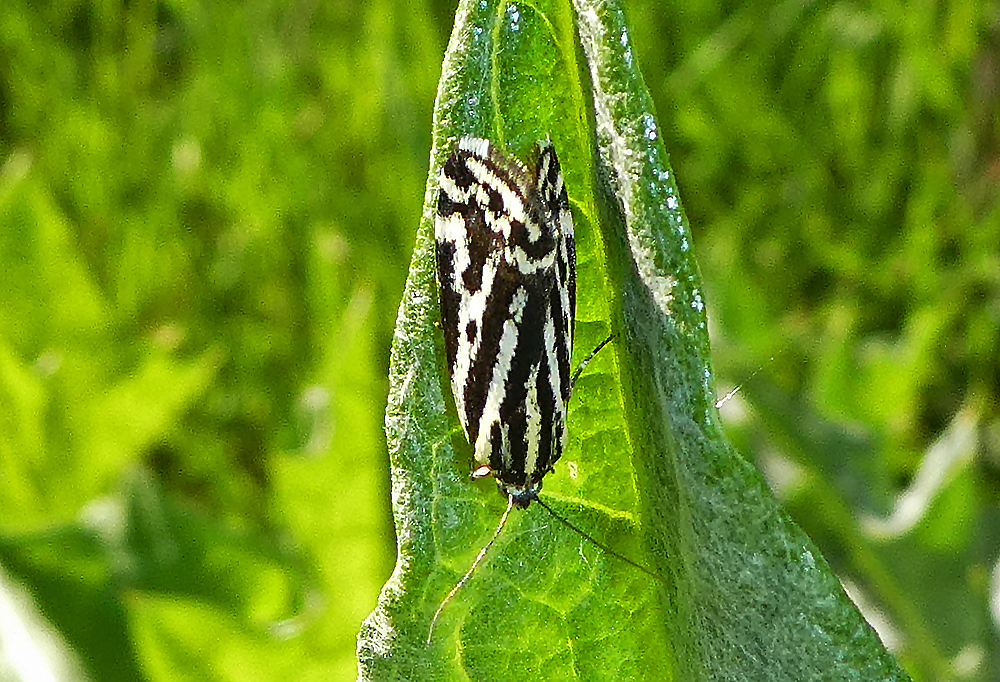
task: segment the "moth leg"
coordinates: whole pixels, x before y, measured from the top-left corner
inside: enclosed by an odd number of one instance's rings
[[[595,348],[583,359],[574,372],[571,378],[570,385],[571,391],[573,386],[587,365],[599,351],[603,349],[606,345],[610,343],[615,336],[616,335],[612,334],[603,341]]]

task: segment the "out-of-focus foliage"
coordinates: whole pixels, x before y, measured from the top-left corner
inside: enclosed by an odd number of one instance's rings
[[[0,623],[22,625],[31,643],[0,666],[16,680],[33,664],[95,679],[346,679],[354,676],[355,636],[393,562],[382,423],[389,342],[426,183],[433,99],[454,3],[191,3],[4,0],[0,25]],[[636,0],[629,7],[640,64],[655,98],[706,280],[716,366],[724,381],[746,383],[727,408],[746,408],[730,432],[745,454],[759,458],[788,507],[859,597],[916,679],[1000,677],[997,626],[987,610],[999,545],[996,464],[1000,459],[1000,201],[999,29],[996,6],[981,2],[834,4]]]
[[[355,635],[392,566],[394,547],[388,512],[383,421],[389,343],[423,194],[434,92],[448,21],[430,6],[344,3],[12,2],[0,12],[0,578],[34,600],[0,601],[0,622],[48,623],[90,679],[333,679],[354,677]],[[45,649],[28,647],[9,667],[15,680],[46,660]]]

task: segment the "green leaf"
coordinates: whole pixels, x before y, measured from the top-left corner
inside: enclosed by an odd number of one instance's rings
[[[719,426],[711,377],[705,311],[690,235],[645,86],[635,64],[622,9],[616,2],[553,2],[533,4],[462,2],[444,65],[436,110],[434,154],[421,227],[397,325],[391,363],[387,424],[399,551],[397,567],[359,635],[360,679],[657,679],[705,680],[907,679],[856,609],[812,543],[782,512],[756,470],[731,449]],[[539,139],[552,138],[566,174],[578,240],[577,359],[612,330],[616,341],[592,363],[575,388],[569,416],[570,444],[542,494],[561,514],[617,552],[657,571],[658,581],[580,538],[535,506],[513,516],[483,564],[444,611],[428,645],[431,615],[491,535],[505,505],[490,483],[467,480],[469,453],[449,396],[437,316],[431,228],[437,172],[453,140],[463,135],[482,135],[524,159]]]
[[[311,577],[297,556],[275,546],[265,534],[234,530],[164,496],[156,482],[139,470],[129,475],[118,493],[91,504],[79,520],[31,532],[0,532],[0,589],[8,593],[7,582],[34,595],[34,604],[43,619],[56,628],[81,659],[82,670],[93,680],[171,679],[170,663],[181,670],[195,667],[193,679],[247,679],[247,660],[254,662],[258,675],[264,667],[260,659],[274,653],[273,665],[290,668],[288,635],[310,618],[304,607]],[[273,674],[268,679],[281,679],[288,674]],[[253,648],[257,659],[246,654]]]
[[[74,248],[72,226],[53,197],[32,178],[15,181],[0,196],[0,261],[14,264],[0,270],[0,358],[0,509],[0,531],[20,530],[71,520],[88,501],[109,491],[140,455],[167,435],[177,419],[201,400],[215,379],[222,360],[219,349],[208,349],[190,358],[150,343],[126,344],[117,336],[114,318],[81,253]],[[135,352],[136,345],[142,350],[138,360],[131,364],[122,349]]]

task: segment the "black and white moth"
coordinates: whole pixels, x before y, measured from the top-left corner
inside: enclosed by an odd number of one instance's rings
[[[474,478],[493,474],[501,492],[514,507],[526,508],[536,499],[544,478],[561,455],[566,444],[566,420],[572,380],[570,369],[575,307],[575,250],[572,218],[562,172],[552,144],[541,144],[533,169],[501,153],[487,140],[464,136],[458,142],[441,171],[435,226],[436,261],[442,323],[452,390],[459,417],[474,452]]]
[[[565,525],[611,554],[654,576],[651,571],[620,555],[569,522],[537,496],[544,478],[565,448],[567,411],[572,385],[591,357],[610,341],[610,337],[591,352],[572,374],[570,370],[576,295],[575,249],[572,218],[562,172],[552,144],[542,144],[532,169],[496,150],[487,139],[462,137],[442,167],[435,222],[436,263],[442,323],[453,394],[460,420],[473,450],[473,478],[493,474],[508,505],[491,540],[482,549],[465,575],[443,600],[433,617],[427,643],[443,608],[470,577],[500,533],[513,507],[527,508],[534,500]]]

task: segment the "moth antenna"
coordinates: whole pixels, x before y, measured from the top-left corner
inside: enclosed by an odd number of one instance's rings
[[[547,504],[537,497],[534,500],[554,517],[566,526],[584,538],[588,540],[609,554],[619,559],[658,580],[662,581],[662,576],[655,572],[620,554],[577,527],[569,521],[556,512]],[[610,340],[610,337],[605,343]]]
[[[603,341],[586,356],[577,367],[572,376],[570,382],[570,388],[574,385],[581,374],[588,364],[598,352],[606,346],[616,336],[612,334]]]
[[[720,408],[727,402],[734,397],[737,392],[742,389],[744,384],[741,383],[727,393],[721,398],[716,401],[715,405],[716,409]],[[746,381],[752,380],[763,368],[763,366],[758,366],[749,376]],[[768,361],[773,362],[774,358],[773,355]]]
[[[458,583],[454,586],[441,603],[434,614],[430,627],[427,639],[427,644],[429,647],[431,641],[434,629],[437,621],[444,608],[464,585],[484,558],[490,548],[494,543],[504,527],[512,508],[514,504],[514,500],[512,496],[508,500],[508,505],[502,516],[498,526],[492,537],[479,553],[474,561],[466,573]]]
[[[727,393],[721,398],[716,401],[715,406],[716,409],[719,409],[727,402],[741,389],[743,385],[739,384]]]

